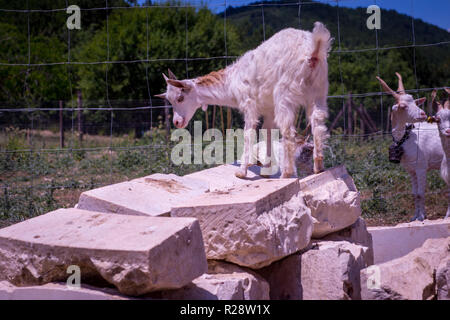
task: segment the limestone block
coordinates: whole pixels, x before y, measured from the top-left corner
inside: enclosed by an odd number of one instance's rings
[[[207,193],[172,208],[171,217],[193,217],[198,219],[201,227],[205,245],[207,259],[224,260],[254,269],[260,268],[302,249],[308,245],[312,231],[312,223],[309,210],[304,204],[302,198],[298,195],[299,187],[297,179],[263,179],[225,190]]]
[[[207,266],[202,237],[198,222],[191,218],[146,217],[125,215],[115,215],[75,209],[60,209],[53,212],[33,218],[0,230],[0,280],[7,280],[18,286],[36,285],[61,281],[65,282],[68,277],[67,268],[72,265],[80,267],[82,284],[101,278],[117,287],[121,293],[129,295],[140,295],[151,291],[183,287],[207,271]]]
[[[192,178],[182,177],[172,174],[158,174],[160,173],[133,180],[115,184],[83,192],[80,196],[80,198],[76,208],[100,212],[134,215],[159,216],[169,216],[171,206],[185,200],[203,193],[208,190],[208,185],[206,182]]]
[[[450,219],[438,219],[436,220],[431,220],[417,221],[399,224],[395,226],[375,227],[369,227],[368,230],[372,235],[374,251],[374,263],[378,264],[399,258],[422,246],[427,239],[438,238],[445,238],[450,236]]]
[[[339,300],[360,299],[360,271],[367,266],[367,262],[363,259],[366,255],[367,248],[363,246],[350,243],[346,241],[314,241],[311,248],[303,252],[292,255],[265,268],[260,270],[260,274],[269,282],[270,288],[270,297],[274,300]]]
[[[262,277],[248,269],[227,263],[216,261],[208,261],[208,273],[201,276],[196,279],[190,284],[181,289],[166,291],[160,293],[160,298],[164,299],[187,300],[269,300],[269,285]]]
[[[351,243],[358,244],[368,248],[366,252],[367,254],[364,258],[365,262],[369,265],[373,265],[374,261],[373,243],[371,234],[369,233],[364,220],[360,216],[353,225],[349,227],[328,235],[320,240],[327,241],[347,241]]]
[[[440,300],[450,300],[450,258],[443,260],[438,267],[436,271],[436,279],[437,299]]]
[[[300,188],[306,204],[310,209],[314,222],[313,239],[321,238],[328,234],[341,230],[355,223],[358,218],[361,214],[360,201],[360,196],[351,177],[343,165],[318,174],[309,176],[300,181]]]
[[[367,300],[420,300],[433,299],[436,293],[435,282],[435,272],[442,260],[450,258],[450,237],[438,239],[430,239],[426,240],[422,247],[416,249],[404,256],[384,263],[372,266],[361,271],[361,291],[362,299]]]
[[[234,187],[247,184],[251,181],[259,180],[264,178],[259,176],[260,171],[260,167],[252,167],[248,169],[247,175],[246,179],[241,179],[236,177],[235,173],[239,168],[239,164],[224,164],[211,168],[192,173],[184,176],[184,177],[189,178],[193,178],[197,180],[201,180],[208,184],[210,191],[214,191],[225,190]]]

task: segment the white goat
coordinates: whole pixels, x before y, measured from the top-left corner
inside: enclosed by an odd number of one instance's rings
[[[441,175],[447,185],[447,191],[448,205],[446,214],[445,218],[450,218],[450,89],[446,87],[445,91],[446,90],[449,95],[443,106],[438,100],[437,102],[438,106],[438,110],[437,114],[433,117],[434,121],[438,124],[439,133],[442,146],[444,152],[440,170],[441,170]],[[437,92],[433,91],[432,96],[434,101]]]
[[[411,177],[412,187],[415,203],[415,213],[411,221],[418,220],[422,221],[426,218],[425,205],[426,175],[428,170],[439,170],[442,162],[444,152],[439,137],[437,125],[422,121],[428,120],[426,114],[418,107],[425,102],[426,98],[422,98],[415,100],[411,95],[406,94],[400,74],[396,73],[398,80],[398,88],[397,92],[393,91],[381,78],[377,77],[386,92],[390,93],[396,99],[396,103],[392,108],[391,112],[392,134],[394,141],[399,142],[404,137],[408,137],[403,143],[402,145],[404,153],[401,157],[401,164]],[[407,124],[416,123],[415,127],[410,131],[409,136],[405,135],[407,131]]]
[[[271,141],[270,129],[278,127],[283,137],[284,161],[281,167],[282,173],[281,177],[286,178],[297,174],[294,164],[295,140],[295,130],[294,123],[299,106],[304,106],[311,126],[314,142],[314,173],[324,171],[323,158],[323,146],[328,133],[324,123],[328,115],[327,100],[328,88],[328,72],[327,55],[331,45],[330,33],[321,22],[316,22],[312,32],[289,28],[278,32],[255,49],[247,52],[234,63],[226,68],[195,79],[176,80],[173,74],[168,77],[164,76],[167,83],[167,92],[158,96],[166,99],[172,104],[174,111],[173,124],[178,128],[184,128],[200,106],[205,110],[208,104],[228,106],[237,109],[243,113],[245,122],[244,133],[244,160],[236,174],[237,177],[244,178],[247,173],[252,138],[261,115],[264,119],[262,129],[268,129],[267,141]],[[271,145],[268,144],[267,153],[271,155]]]

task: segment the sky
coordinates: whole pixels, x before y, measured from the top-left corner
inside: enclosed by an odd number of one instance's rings
[[[385,10],[393,9],[401,13],[419,18],[426,22],[436,25],[450,32],[450,0],[339,0],[339,6],[349,7],[353,8],[360,7],[368,7],[369,5],[376,4],[381,8],[381,15],[384,8]],[[189,3],[196,3],[194,4],[206,3],[214,12],[223,12],[225,1],[229,7],[230,5],[236,7],[255,2],[258,0],[185,0]],[[337,1],[335,0],[317,0],[317,1],[330,4],[331,5],[336,5]],[[304,2],[311,1],[309,0],[301,0]]]

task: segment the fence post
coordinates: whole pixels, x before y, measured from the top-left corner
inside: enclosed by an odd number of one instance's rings
[[[387,118],[386,125],[386,132],[389,132],[390,128],[390,120],[391,108],[388,108]]]
[[[60,147],[61,149],[64,148],[64,130],[63,113],[63,102],[61,99],[59,102],[59,117],[60,135]]]
[[[353,133],[353,125],[352,114],[353,116],[352,107],[352,95],[350,91],[347,104],[347,135],[352,135]]]
[[[166,136],[166,141],[168,142],[170,138],[170,118],[169,109],[166,105],[165,108],[165,118]]]
[[[82,120],[82,97],[81,90],[79,90],[78,93],[77,101],[78,103],[78,125],[79,141],[81,145],[81,143],[83,139],[83,135]]]
[[[224,107],[220,106],[220,114],[221,122],[222,136],[225,136],[224,119],[223,112],[223,108]]]
[[[209,122],[208,113],[208,109],[206,109],[205,112],[205,116],[206,130],[210,129],[209,128]]]

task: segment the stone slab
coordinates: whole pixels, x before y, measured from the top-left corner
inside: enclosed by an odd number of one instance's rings
[[[208,273],[201,276],[196,279],[190,284],[180,289],[161,292],[156,294],[152,294],[152,298],[158,296],[159,299],[179,300],[269,300],[269,285],[262,277],[248,269],[224,262],[214,261],[209,260],[208,263]]]
[[[270,288],[270,296],[272,300],[348,300],[352,299],[356,300],[361,299],[360,290],[360,271],[368,266],[366,259],[365,261],[367,247],[350,243],[346,241],[327,241],[317,240],[312,243],[310,247],[299,253],[294,254],[269,266],[257,271],[269,282]]]
[[[437,270],[442,262],[450,258],[450,238],[427,239],[422,246],[399,258],[366,268],[361,271],[361,295],[363,300],[427,300],[436,298],[436,276]]]
[[[210,191],[214,191],[225,190],[234,187],[247,184],[252,181],[263,179],[259,174],[261,169],[258,167],[250,167],[248,170],[246,179],[240,179],[235,176],[235,172],[239,169],[239,165],[235,163],[236,164],[227,164],[221,165],[211,168],[199,171],[183,176],[188,178],[194,178],[203,181],[208,184]]]
[[[436,220],[432,220],[416,221],[408,223],[399,224],[395,226],[375,227],[369,227],[368,230],[372,236],[374,252],[374,263],[378,264],[392,260],[401,257],[422,246],[427,239],[440,238],[445,238],[450,236],[450,219],[438,219]]]
[[[361,245],[367,248],[365,260],[371,266],[374,262],[373,243],[371,234],[369,232],[365,222],[363,218],[359,217],[355,223],[350,226],[337,232],[327,235],[320,240],[327,241],[347,241],[351,243]]]
[[[450,256],[448,259],[444,259],[439,265],[436,271],[436,283],[437,299],[440,300],[450,300]]]
[[[185,200],[203,193],[208,190],[208,183],[194,178],[182,177],[172,174],[158,174],[111,185],[83,192],[80,196],[80,198],[76,208],[100,212],[134,215],[159,216],[169,216],[171,206]]]
[[[224,260],[254,269],[262,267],[302,249],[309,243],[312,230],[310,212],[299,195],[299,185],[297,179],[264,179],[219,191],[209,192],[172,208],[171,217],[193,217],[198,218],[205,243],[205,248],[208,259]]]
[[[0,230],[0,280],[7,280],[16,286],[36,285],[67,280],[67,267],[74,264],[81,269],[81,283],[87,283],[92,279],[102,279],[117,287],[121,293],[129,295],[140,295],[151,291],[183,287],[207,271],[207,266],[201,231],[197,220],[189,218],[146,217],[125,215],[115,215],[75,209],[60,209],[53,212],[27,220]]]
[[[314,228],[312,238],[317,239],[321,238],[329,234],[341,230],[352,225],[361,216],[360,197],[353,180],[346,170],[344,166],[339,166],[323,172],[319,174],[311,175],[299,181],[301,191],[306,204],[310,208],[314,223]]]

